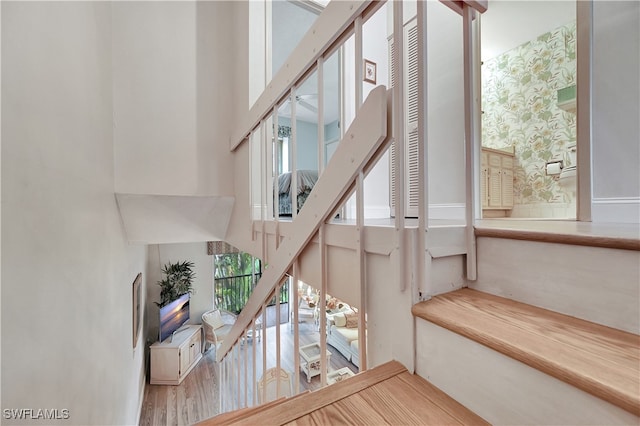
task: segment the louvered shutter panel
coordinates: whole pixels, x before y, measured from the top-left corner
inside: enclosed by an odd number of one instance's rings
[[[390,201],[391,215],[395,216],[396,197],[395,194],[396,175],[394,166],[396,157],[395,140],[390,147]],[[389,45],[388,53],[389,61],[389,79],[390,77],[389,86],[392,89],[395,85],[395,67],[394,46],[393,37],[390,37],[388,41]]]
[[[405,199],[405,215],[411,217],[417,217],[419,206],[418,146],[419,140],[418,133],[418,40],[417,21],[414,19],[404,27],[404,42],[406,51],[403,56],[405,77],[404,97],[405,117],[405,131],[404,135],[405,145],[405,189],[407,193]],[[390,149],[390,190],[391,214],[395,217],[395,205],[396,201],[395,190],[395,181],[396,177],[394,165],[396,153],[394,141]],[[394,45],[392,36],[389,40],[390,87],[395,87],[394,62]]]
[[[407,47],[407,53],[405,69],[406,75],[406,131],[405,136],[407,161],[406,165],[407,177],[406,187],[407,191],[407,199],[406,216],[418,217],[419,199],[418,156],[418,45],[418,32],[416,19],[405,28],[405,44]]]
[[[501,170],[496,167],[489,167],[489,198],[488,202],[490,207],[498,208],[502,206],[501,183]]]
[[[514,200],[513,191],[514,181],[513,170],[507,169],[502,169],[501,180],[501,189],[502,207],[509,209],[513,208],[514,204]]]

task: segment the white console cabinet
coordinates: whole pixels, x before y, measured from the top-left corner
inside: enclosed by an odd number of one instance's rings
[[[203,338],[201,325],[189,325],[180,331],[175,333],[173,337],[169,337],[162,342],[157,342],[150,346],[150,384],[173,385],[178,385],[194,367],[202,357]]]
[[[514,203],[514,153],[505,151],[482,147],[481,158],[481,188],[483,217],[493,217],[506,216],[507,211],[513,209]]]

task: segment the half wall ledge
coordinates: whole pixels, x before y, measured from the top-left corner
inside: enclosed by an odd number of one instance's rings
[[[233,196],[189,196],[115,193],[116,201],[127,239],[130,244],[153,244],[195,242],[218,240],[224,240],[230,220],[235,200]]]

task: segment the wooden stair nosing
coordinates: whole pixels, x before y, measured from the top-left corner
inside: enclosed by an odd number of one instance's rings
[[[500,238],[540,242],[565,244],[626,250],[640,251],[640,239],[620,237],[612,237],[580,234],[582,235],[549,232],[525,230],[475,227],[474,233],[476,237]]]
[[[288,397],[281,397],[272,401],[250,407],[248,407],[220,414],[197,424],[200,426],[234,424],[238,421],[251,416],[266,409],[266,408],[278,406],[286,401],[290,401],[298,399],[310,393],[311,391],[307,390],[295,395]]]
[[[269,424],[284,424],[289,423],[312,412],[334,403],[351,395],[401,373],[408,370],[397,361],[392,361],[382,365],[358,374],[348,379],[318,390],[306,395],[306,399],[310,399],[303,408],[300,407],[299,400],[286,400],[276,406],[267,408],[260,411],[259,415],[262,420],[269,419]],[[247,417],[234,424],[239,424],[254,425],[258,419],[251,417]]]
[[[200,422],[195,425],[199,426],[231,424],[239,419],[252,415],[256,412],[266,408],[266,407],[278,405],[286,399],[284,396],[275,400],[262,404],[250,407],[246,407],[231,411],[219,414],[209,419]]]
[[[636,415],[640,415],[640,336],[596,324],[532,306],[469,289],[464,289],[438,296],[413,306],[412,314],[471,339],[622,408]],[[576,347],[576,343],[563,341],[553,332],[564,329],[573,331],[587,339],[588,349]],[[540,328],[539,332],[533,327],[526,327],[525,321],[519,318],[537,318],[550,319],[548,329]],[[596,349],[596,341],[605,341],[610,347],[603,349],[608,356],[602,356]],[[514,311],[502,317],[498,314],[506,307]],[[523,337],[527,335],[533,339],[530,343]],[[483,329],[483,322],[492,326]],[[622,355],[615,353],[622,347]],[[603,339],[599,335],[609,337]],[[571,336],[569,340],[577,340]]]

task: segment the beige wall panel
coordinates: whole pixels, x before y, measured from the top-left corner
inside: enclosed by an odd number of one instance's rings
[[[366,258],[367,308],[368,367],[370,368],[392,360],[396,360],[402,363],[412,372],[414,367],[413,361],[414,321],[411,312],[411,294],[409,290],[402,292],[395,273],[395,268],[392,263],[392,257],[380,255],[368,254]]]
[[[302,252],[299,259],[300,261],[299,279],[311,286],[317,289],[320,289],[321,285],[320,251],[317,243],[311,242]]]
[[[640,333],[640,308],[638,302],[640,298],[640,251],[611,249],[492,238],[478,238],[478,280],[469,287],[530,304],[637,334]]]
[[[515,360],[427,321],[418,319],[416,325],[416,372],[492,424],[591,425],[638,424],[638,417],[574,387]]]
[[[357,266],[358,262],[355,251],[348,249],[329,245],[327,253],[328,288],[327,293],[340,299],[354,306],[360,306],[360,295]]]

